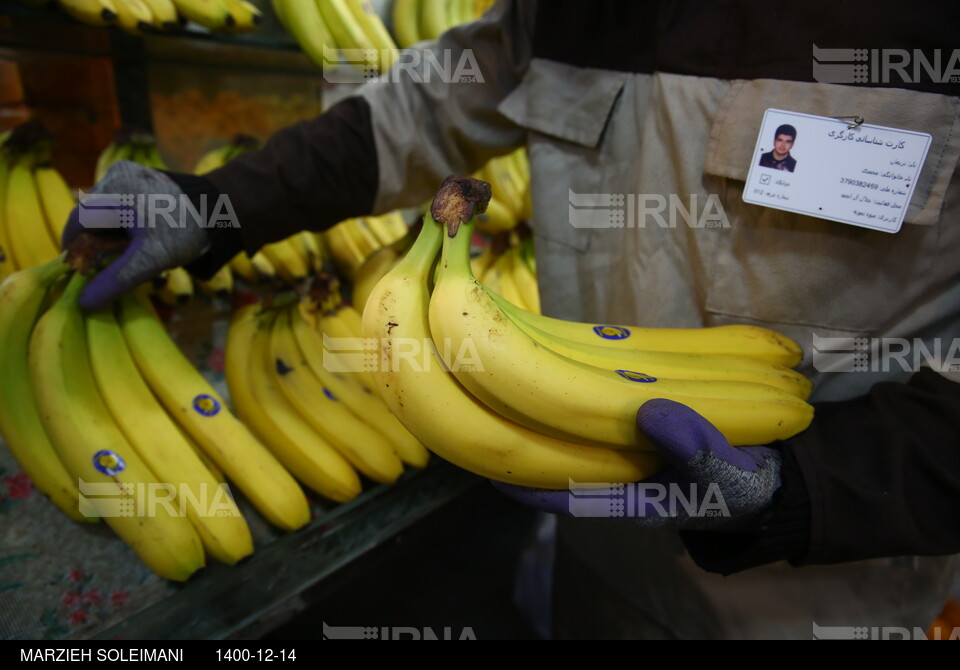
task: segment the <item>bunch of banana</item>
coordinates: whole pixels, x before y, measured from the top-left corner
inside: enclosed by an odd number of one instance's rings
[[[494,480],[540,488],[565,489],[575,482],[631,482],[653,475],[663,464],[633,422],[637,408],[649,398],[667,397],[688,405],[712,421],[734,445],[766,444],[804,430],[812,418],[812,407],[804,401],[812,388],[807,380],[787,366],[797,365],[802,354],[797,344],[770,330],[748,326],[689,329],[656,329],[567,322],[530,313],[484,288],[472,275],[469,256],[474,215],[489,199],[489,185],[469,179],[449,179],[440,190],[417,241],[404,259],[378,283],[363,312],[363,337],[374,338],[383,357],[373,374],[382,397],[405,425],[425,446],[449,461]],[[412,341],[423,343],[429,354],[422,359],[406,355]],[[442,244],[439,274],[431,294],[428,284]]]
[[[285,29],[292,34],[308,57],[319,67],[325,69],[338,65],[342,56],[344,62],[358,68],[366,74],[374,74],[385,71],[397,60],[398,48],[380,16],[367,0],[273,0],[273,8]]]
[[[112,310],[86,316],[80,312],[76,298],[89,277],[71,270],[62,257],[8,277],[0,287],[0,342],[4,379],[0,412],[0,431],[18,463],[37,487],[73,520],[91,522],[103,519],[153,572],[169,580],[184,581],[205,565],[207,555],[233,565],[253,551],[249,529],[235,502],[172,417],[159,403],[136,366]]]
[[[525,148],[520,148],[508,154],[490,160],[474,177],[491,184],[493,193],[485,211],[476,216],[476,226],[479,231],[492,235],[512,230],[521,222],[529,221],[532,217],[532,212],[529,162]]]
[[[188,20],[214,31],[233,33],[247,32],[256,28],[263,21],[263,15],[257,6],[245,0],[52,0],[45,2],[35,0],[19,0],[23,4],[34,6],[43,5],[55,5],[79,21],[88,25],[100,27],[115,26],[131,34],[138,35],[180,29]]]
[[[70,189],[60,174],[51,164],[52,139],[39,122],[32,121],[17,127],[0,143],[0,279],[18,270],[36,266],[56,258],[60,253],[60,240],[63,227],[76,203]]]
[[[393,10],[393,28],[397,43],[404,49],[426,40],[435,40],[445,31],[455,26],[471,22],[479,18],[494,4],[494,0],[396,0]]]
[[[269,307],[264,304],[247,305],[235,313],[228,335],[226,368],[228,388],[241,418],[304,485],[332,501],[343,502],[361,493],[360,475],[378,483],[391,484],[402,474],[405,463],[419,469],[426,465],[429,455],[380,400],[363,386],[358,376],[339,370],[344,363],[325,349],[323,336],[309,323],[300,302],[279,300]]]
[[[247,135],[239,134],[226,144],[214,148],[206,152],[198,161],[193,171],[197,175],[204,175],[228,163],[237,156],[247,152],[259,149],[261,144],[257,138]]]
[[[407,235],[408,229],[400,212],[393,212],[380,216],[349,219],[334,226],[323,233],[324,244],[329,251],[332,261],[340,272],[351,281],[355,281],[366,260],[377,251],[398,241]]]
[[[101,181],[111,165],[120,160],[128,160],[147,167],[164,170],[168,168],[158,149],[155,136],[150,132],[139,128],[127,126],[116,131],[112,141],[101,153],[97,161],[95,171],[95,182]]]
[[[357,272],[353,280],[352,297],[352,305],[358,310],[362,312],[369,296],[384,275],[397,265],[412,245],[416,238],[420,226],[415,226],[403,237],[392,243],[380,248],[367,257]]]

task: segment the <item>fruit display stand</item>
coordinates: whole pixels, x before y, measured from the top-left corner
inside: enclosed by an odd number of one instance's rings
[[[310,604],[305,594],[336,580],[337,572],[429,514],[482,483],[482,479],[436,459],[423,471],[408,469],[396,484],[388,486],[365,481],[362,495],[340,506],[311,496],[312,523],[294,533],[277,532],[240,495],[237,499],[253,533],[255,551],[249,559],[232,568],[210,560],[206,568],[182,585],[155,576],[106,525],[73,523],[35,489],[0,441],[0,639],[253,639],[280,625]],[[54,9],[39,9],[7,1],[0,4],[0,64],[5,64],[0,107],[10,125],[26,120],[29,110],[47,126],[58,143],[54,159],[73,189],[91,186],[96,159],[116,128],[127,123],[152,130],[171,169],[189,171],[208,147],[243,132],[265,138],[276,129],[319,113],[325,100],[319,72],[280,29],[269,10],[260,31],[244,35],[216,35],[192,28],[169,35],[134,37],[116,30],[83,26]],[[224,348],[232,304],[198,293],[190,303],[165,315],[172,337],[215,389],[229,400],[223,373]]]

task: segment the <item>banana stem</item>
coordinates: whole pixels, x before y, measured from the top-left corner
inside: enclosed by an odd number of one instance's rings
[[[446,225],[448,237],[454,237],[461,224],[472,221],[476,215],[485,212],[492,194],[490,183],[469,177],[450,176],[442,184],[430,207],[430,214],[435,221]]]

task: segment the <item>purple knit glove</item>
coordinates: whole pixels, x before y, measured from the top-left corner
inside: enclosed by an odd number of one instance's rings
[[[107,306],[117,298],[158,275],[165,270],[189,264],[201,256],[209,245],[208,232],[189,217],[183,215],[184,194],[180,187],[162,172],[127,161],[119,161],[110,167],[106,175],[71,213],[62,236],[64,248],[81,232],[101,232],[126,235],[130,242],[121,256],[90,280],[78,300],[83,310],[96,310]],[[161,202],[170,208],[165,210],[167,216],[154,216],[155,220],[146,220],[134,205],[140,195],[150,195],[156,209]]]
[[[629,518],[642,527],[669,526],[687,530],[742,530],[760,517],[770,506],[773,494],[780,485],[780,452],[770,446],[733,447],[713,425],[687,406],[667,399],[654,399],[643,404],[637,415],[638,426],[668,463],[667,467],[656,475],[641,482],[613,484],[605,488],[555,491],[522,487],[492,482],[504,494],[528,506],[542,511],[568,516],[602,518]]]

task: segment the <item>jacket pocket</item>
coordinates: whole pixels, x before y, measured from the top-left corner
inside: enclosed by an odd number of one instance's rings
[[[832,85],[766,80],[733,83],[711,128],[704,177],[718,185],[730,227],[721,231],[715,251],[705,309],[721,317],[744,318],[777,324],[792,324],[857,333],[876,332],[915,307],[923,295],[944,280],[934,272],[947,193],[960,153],[960,129],[957,98],[897,89],[868,89]],[[742,202],[742,192],[765,109],[776,108],[824,116],[859,114],[868,123],[930,133],[933,140],[900,233],[889,234]]]
[[[543,59],[533,59],[521,82],[499,106],[499,112],[528,131],[528,146],[532,168],[535,221],[536,234],[579,251],[585,251],[589,247],[590,231],[574,226],[570,215],[571,194],[595,194],[601,191],[601,150],[605,130],[627,79],[627,73],[576,67]]]

